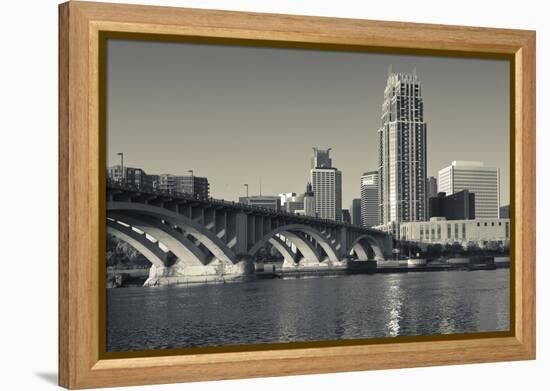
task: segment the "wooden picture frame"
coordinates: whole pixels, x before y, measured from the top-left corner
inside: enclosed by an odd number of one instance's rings
[[[149,384],[380,369],[535,359],[535,32],[531,31],[281,15],[70,1],[59,6],[59,385],[72,389],[82,388]],[[238,40],[243,43],[292,47],[328,47],[338,50],[354,50],[462,56],[508,58],[512,64],[510,97],[513,102],[511,156],[514,172],[510,194],[515,201],[511,211],[513,235],[511,277],[513,284],[510,307],[513,330],[505,336],[478,335],[474,338],[446,338],[385,340],[364,344],[337,344],[325,347],[298,346],[290,349],[220,352],[105,359],[100,353],[101,323],[100,303],[103,278],[99,260],[105,256],[101,214],[105,204],[102,199],[105,158],[101,152],[105,146],[101,133],[102,112],[99,94],[101,33],[155,34],[160,39],[185,36],[208,41]]]

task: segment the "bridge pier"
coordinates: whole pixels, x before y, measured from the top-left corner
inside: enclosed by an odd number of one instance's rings
[[[152,265],[150,271],[149,276],[144,285],[149,287],[156,286],[219,282],[220,283],[241,279],[251,273],[251,266],[249,260],[243,260],[236,263],[229,263],[216,259],[206,265],[186,264],[180,260],[171,266],[166,266]]]

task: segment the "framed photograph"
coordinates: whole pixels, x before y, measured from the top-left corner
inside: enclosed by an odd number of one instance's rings
[[[81,2],[68,2],[59,6],[59,179],[59,383],[66,388],[85,388],[534,359],[535,348],[535,32],[529,31]]]

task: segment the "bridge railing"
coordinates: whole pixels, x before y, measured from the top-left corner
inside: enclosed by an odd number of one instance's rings
[[[149,185],[139,185],[124,183],[107,179],[107,192],[114,190],[122,192],[142,193],[162,197],[174,198],[230,208],[236,208],[252,212],[258,212],[265,213],[276,216],[283,216],[291,218],[298,221],[306,222],[312,224],[321,224],[333,226],[342,226],[354,229],[359,229],[370,232],[379,232],[373,229],[342,222],[310,216],[301,215],[282,210],[278,210],[231,201],[209,197],[208,198],[202,197],[188,193],[162,189]]]

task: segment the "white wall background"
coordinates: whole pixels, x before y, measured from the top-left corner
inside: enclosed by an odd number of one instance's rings
[[[2,99],[0,114],[0,166],[2,170],[0,229],[2,233],[0,294],[0,358],[2,365],[0,388],[7,390],[26,390],[49,389],[56,387],[57,357],[57,1],[51,0],[4,1],[0,6],[2,18],[0,25],[2,44],[2,58],[0,62],[0,95]],[[263,0],[217,0],[143,1],[133,0],[135,3],[264,12],[496,27],[537,30],[538,110],[537,164],[538,194],[537,293],[538,359],[534,362],[519,362],[335,374],[146,387],[157,390],[213,390],[222,387],[226,390],[350,388],[427,390],[524,389],[544,389],[550,366],[548,335],[549,306],[542,306],[549,296],[549,269],[545,257],[548,250],[545,240],[550,231],[542,223],[550,220],[548,203],[544,199],[550,188],[543,173],[550,168],[547,151],[550,145],[546,112],[550,87],[546,70],[550,66],[548,57],[549,25],[544,2],[535,0],[511,1],[460,0],[453,3],[423,0],[411,1],[401,0],[368,2],[348,0]]]

